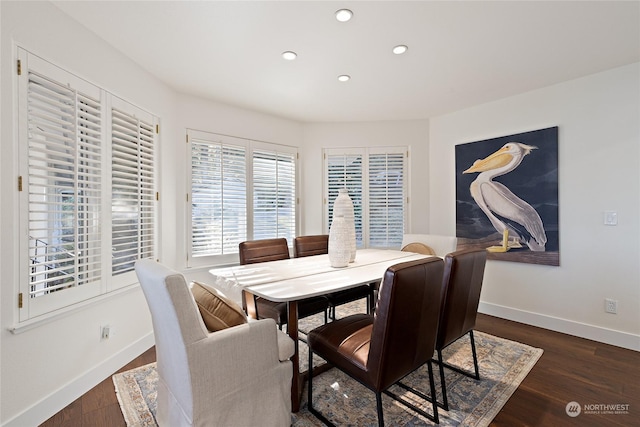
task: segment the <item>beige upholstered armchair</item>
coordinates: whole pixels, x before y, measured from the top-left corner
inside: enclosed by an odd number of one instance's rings
[[[201,314],[202,304],[197,303],[183,275],[151,260],[139,260],[136,264],[136,271],[151,313],[156,347],[158,378],[156,418],[160,426],[229,426],[234,425],[287,426],[291,424],[291,393],[292,363],[287,359],[293,355],[294,347],[293,341],[280,331],[272,319],[246,322],[214,332],[208,330]],[[216,304],[226,304],[223,298]]]

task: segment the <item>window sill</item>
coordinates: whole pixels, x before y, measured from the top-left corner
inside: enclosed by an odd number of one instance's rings
[[[19,334],[36,328],[44,324],[49,324],[52,320],[56,320],[75,313],[86,308],[102,302],[113,297],[131,292],[138,289],[140,284],[136,283],[86,300],[34,318],[20,322],[8,328],[9,331],[14,334]]]

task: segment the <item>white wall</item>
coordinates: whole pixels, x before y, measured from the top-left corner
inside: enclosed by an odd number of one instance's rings
[[[455,233],[455,198],[454,145],[559,125],[559,171],[560,267],[489,261],[482,293],[481,311],[567,333],[640,350],[640,124],[640,71],[638,63],[435,118],[430,121],[430,230],[435,233]],[[618,226],[603,226],[603,213],[608,210],[618,211]],[[604,313],[604,298],[612,298],[618,301],[618,315]]]
[[[345,147],[387,146],[408,146],[410,150],[409,169],[411,186],[409,190],[410,197],[409,218],[410,227],[406,232],[423,233],[428,232],[428,192],[429,172],[426,166],[429,157],[428,144],[429,120],[410,120],[404,121],[342,123],[309,123],[305,124],[300,167],[302,177],[301,182],[302,223],[300,234],[319,234],[327,231],[323,229],[323,172],[322,150],[326,148]]]

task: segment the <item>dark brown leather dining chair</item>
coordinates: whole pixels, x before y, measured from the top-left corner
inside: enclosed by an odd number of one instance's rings
[[[444,270],[443,281],[445,292],[436,345],[443,398],[442,406],[445,410],[449,410],[444,371],[445,366],[455,371],[476,379],[480,380],[473,330],[475,326],[486,261],[487,253],[485,249],[466,249],[447,254],[444,259]],[[445,348],[468,333],[469,334],[474,366],[474,374],[443,362],[442,352]]]
[[[365,298],[367,299],[367,313],[370,312],[371,299],[373,298],[373,287],[366,285],[362,285],[353,288],[327,294],[326,296],[329,302],[329,317],[335,320],[335,307]],[[328,235],[310,235],[306,236],[297,236],[294,240],[295,257],[301,257],[324,254],[328,254]]]
[[[378,294],[375,315],[356,314],[328,323],[309,332],[308,339],[310,365],[314,353],[376,393],[378,421],[379,427],[384,425],[381,394],[384,393],[438,424],[438,413],[435,397],[435,387],[431,362],[434,352],[443,294],[443,262],[441,258],[434,257],[397,264],[388,268],[385,273]],[[423,393],[414,391],[416,395],[432,403],[432,415],[410,403],[388,389],[426,362],[428,368],[431,398]],[[308,409],[328,426],[333,424],[313,406],[313,376],[309,374],[308,395]]]
[[[239,245],[239,257],[241,265],[253,264],[256,263],[289,259],[289,250],[286,238],[273,238],[241,242]],[[287,303],[270,301],[256,296],[254,298],[256,309],[256,315],[257,319],[271,318],[275,320],[281,330],[288,320]],[[324,313],[326,324],[327,318],[327,312],[329,304],[327,298],[323,297],[313,297],[298,302],[298,317],[301,318],[320,313]],[[243,310],[247,310],[246,302],[243,297]]]

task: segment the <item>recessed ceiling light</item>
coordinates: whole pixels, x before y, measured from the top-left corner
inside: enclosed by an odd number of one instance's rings
[[[349,21],[352,17],[353,16],[353,12],[351,10],[347,9],[341,9],[336,11],[335,16],[336,14],[336,19],[341,22],[345,22]]]
[[[297,55],[295,52],[291,51],[286,51],[282,53],[282,57],[286,60],[292,60],[296,59]]]
[[[348,75],[340,75],[339,74],[338,79],[341,82],[345,82],[349,81],[351,77]]]
[[[399,55],[405,53],[408,49],[409,48],[405,45],[398,45],[393,48],[393,53]]]

